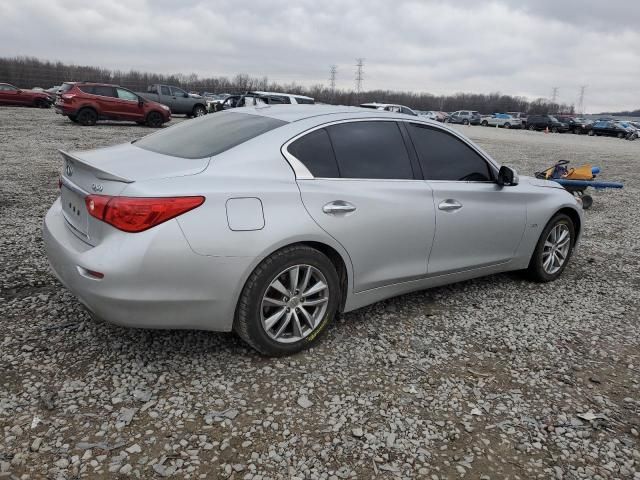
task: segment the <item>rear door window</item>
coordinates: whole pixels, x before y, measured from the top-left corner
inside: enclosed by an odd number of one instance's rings
[[[493,181],[493,176],[487,161],[468,145],[456,137],[444,131],[423,125],[411,123],[409,129],[412,141],[416,149],[425,179],[430,180],[457,181]]]
[[[287,149],[291,155],[295,157],[304,164],[314,177],[325,178],[339,178],[340,175],[328,133],[325,129],[320,129],[307,134],[290,144]]]
[[[160,87],[161,91],[161,95],[163,95],[170,96],[171,94],[169,87],[165,86],[162,86]]]
[[[118,98],[124,100],[133,101],[137,102],[139,100],[137,95],[134,94],[134,93],[127,90],[120,88],[116,88]]]
[[[361,122],[348,122],[327,127],[335,154],[341,178],[382,179],[413,179],[414,177],[409,156],[400,129],[396,122],[384,121],[365,121]]]
[[[93,86],[93,94],[96,95],[105,97],[109,97],[113,98],[116,97],[115,90],[113,87],[109,86],[103,86],[95,85],[97,86]]]
[[[288,123],[284,121],[265,116],[253,115],[226,111],[208,115],[199,121],[183,122],[145,137],[135,142],[134,146],[166,155],[192,159],[210,157],[223,152],[265,133]]]

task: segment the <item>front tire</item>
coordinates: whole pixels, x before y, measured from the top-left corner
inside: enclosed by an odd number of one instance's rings
[[[552,133],[558,133],[558,128],[556,127],[552,127],[551,130]]]
[[[535,131],[535,126],[533,125],[529,125],[528,128],[528,130],[533,131]]]
[[[308,246],[299,245],[284,248],[265,259],[251,274],[244,287],[237,306],[233,329],[242,339],[262,354],[270,356],[281,356],[295,353],[307,348],[316,342],[335,316],[341,299],[340,284],[335,267],[324,254]]]
[[[199,117],[207,114],[207,111],[205,107],[201,105],[197,105],[193,107],[192,116],[195,117]]]
[[[481,124],[482,126],[487,127],[488,125],[488,121],[484,120],[486,121],[482,121]]]
[[[506,129],[509,129],[511,126],[512,125],[508,122],[507,122],[502,126]]]
[[[82,108],[78,113],[76,117],[78,123],[84,126],[94,126],[98,120],[98,116],[95,110],[88,108]]]
[[[566,267],[570,259],[575,243],[576,234],[574,225],[570,217],[564,214],[557,214],[548,222],[539,239],[531,259],[527,272],[529,277],[533,280],[539,282],[548,282],[556,280],[562,273]]]
[[[146,125],[152,128],[159,128],[163,125],[163,120],[162,115],[158,112],[153,111],[148,114],[146,118]]]

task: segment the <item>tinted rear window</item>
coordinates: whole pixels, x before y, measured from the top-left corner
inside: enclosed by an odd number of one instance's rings
[[[134,143],[137,147],[167,155],[192,159],[209,157],[223,152],[287,123],[284,121],[262,116],[231,112],[219,112],[197,120],[186,121],[174,126],[143,138]]]
[[[413,172],[407,150],[402,135],[396,122],[375,121],[364,121],[362,122],[351,122],[334,125],[327,128],[330,136],[341,176],[343,178],[382,179],[413,179]]]
[[[302,137],[294,142],[288,147],[288,151],[305,165],[314,177],[323,178],[339,178],[340,174],[338,169],[333,150],[327,131],[324,129],[318,129]]]

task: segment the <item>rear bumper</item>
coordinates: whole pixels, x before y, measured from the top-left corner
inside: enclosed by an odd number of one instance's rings
[[[54,110],[56,114],[59,114],[67,116],[76,114],[74,113],[77,111],[73,108],[66,106],[63,104],[54,103]]]
[[[115,229],[97,246],[93,247],[75,236],[67,226],[58,198],[44,219],[43,232],[46,253],[52,269],[59,280],[97,317],[108,322],[130,327],[162,329],[197,329],[219,331],[229,331],[232,327],[236,303],[246,272],[252,263],[252,257],[208,257],[195,254],[188,245],[176,221],[172,220],[147,231],[136,234],[126,234]],[[104,279],[95,279],[86,270],[104,273]]]

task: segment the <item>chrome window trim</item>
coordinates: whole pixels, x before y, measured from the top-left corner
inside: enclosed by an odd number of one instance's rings
[[[315,131],[329,126],[346,123],[369,121],[387,121],[411,123],[418,123],[441,131],[452,135],[469,147],[488,163],[493,172],[496,177],[500,167],[485,151],[471,143],[458,132],[453,129],[447,128],[432,120],[423,120],[418,117],[410,118],[390,116],[385,118],[375,117],[366,117],[336,120],[327,122],[317,125],[297,134],[285,142],[280,149],[281,153],[293,170],[297,180],[311,180],[315,179],[334,180],[360,180],[383,181],[416,181],[415,179],[379,179],[357,178],[321,177],[314,177],[303,163],[288,151],[288,146],[300,138]],[[495,183],[495,181],[490,181],[474,182],[450,180],[437,180],[443,182],[470,183]],[[417,179],[417,181],[436,181],[436,180],[421,179]]]

